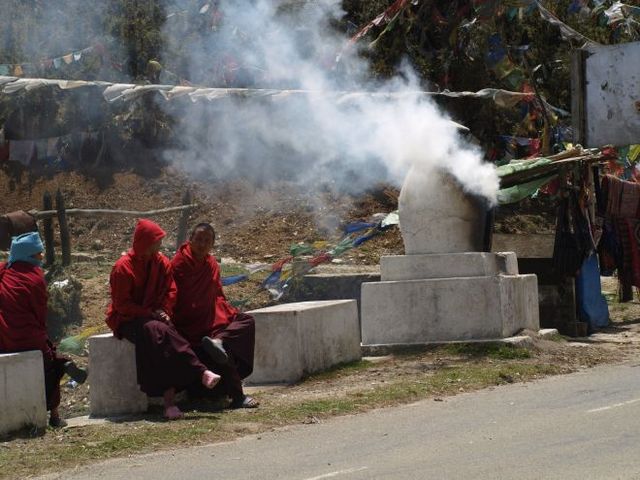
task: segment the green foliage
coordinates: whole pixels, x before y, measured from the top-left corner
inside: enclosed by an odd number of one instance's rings
[[[201,15],[202,2],[195,0],[111,0],[97,1],[75,0],[5,0],[0,18],[0,63],[33,63],[24,76],[126,82],[179,83],[182,79],[208,86],[226,85],[229,81],[219,69],[221,59],[239,49],[249,49],[264,39],[255,38],[240,25],[221,25],[211,14]],[[563,39],[558,28],[542,18],[534,8],[517,9],[500,2],[476,2],[472,0],[420,0],[409,4],[391,24],[375,27],[357,43],[358,53],[370,61],[370,77],[375,80],[386,79],[403,72],[405,62],[411,65],[423,87],[465,91],[492,87],[513,90],[512,77],[501,77],[487,65],[488,38],[498,34],[519,77],[534,86],[551,104],[566,110],[570,110],[570,78],[569,61],[571,49],[582,46],[579,41]],[[129,164],[139,163],[135,149],[155,147],[178,142],[172,135],[173,120],[151,95],[125,106],[107,105],[97,92],[86,90],[72,93],[43,88],[39,93],[0,98],[0,124],[7,124],[13,138],[38,138],[59,135],[78,130],[106,130],[119,149],[131,149],[126,155]],[[447,100],[441,104],[455,119],[467,125],[488,151],[497,135],[539,136],[542,129],[542,114],[523,121],[521,112],[498,110],[487,102]],[[602,21],[602,11],[613,3],[608,0],[592,15],[568,13],[573,0],[543,0],[543,4],[563,22],[594,41],[606,44],[625,42],[638,38],[638,28],[632,24],[613,28]],[[390,0],[343,0],[344,17],[332,26],[348,38],[394,3]],[[97,47],[78,61],[52,68],[41,65],[40,60],[54,58],[90,46]],[[293,0],[280,3],[280,14],[294,17],[303,2]],[[222,31],[227,27],[238,31],[231,42],[225,42]],[[229,86],[253,86],[239,74]],[[208,60],[194,64],[188,60],[195,51]],[[639,6],[640,0],[626,0],[626,5]]]
[[[514,91],[514,86],[497,76],[487,65],[488,37],[498,34],[509,54],[508,58],[521,72],[522,78],[535,87],[553,105],[568,111],[571,105],[570,92],[570,50],[583,46],[579,41],[563,39],[558,28],[542,18],[534,7],[520,9],[503,5],[503,2],[474,2],[470,0],[435,0],[418,2],[404,10],[395,26],[362,55],[371,59],[372,77],[389,77],[401,71],[403,60],[408,60],[424,85],[455,91],[474,91],[484,88],[503,88]],[[530,124],[522,120],[517,112],[496,111],[483,105],[479,108],[459,108],[455,101],[448,101],[445,107],[458,120],[471,128],[487,149],[496,135],[540,136],[542,127],[541,117]],[[603,44],[621,43],[640,38],[636,29],[623,27],[613,28],[602,21],[602,11],[612,5],[612,0],[605,1],[603,7],[589,15],[568,12],[573,0],[549,0],[541,3],[561,20],[586,37]],[[348,13],[346,19],[362,26],[383,11],[392,2],[369,2],[345,0],[343,4]],[[377,38],[387,26],[374,27],[360,43],[365,44]],[[637,6],[640,2],[634,0],[624,3]],[[529,45],[528,49],[523,52],[517,49]]]
[[[82,325],[82,313],[80,307],[82,284],[76,279],[70,276],[66,278],[61,276],[59,282],[53,281],[49,282],[48,292],[49,296],[48,301],[47,326],[49,337],[55,344],[64,337],[71,327]]]

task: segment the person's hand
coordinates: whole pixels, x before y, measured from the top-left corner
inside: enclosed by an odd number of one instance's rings
[[[153,313],[153,317],[163,322],[168,324],[171,323],[171,319],[167,313],[160,309],[158,309]]]

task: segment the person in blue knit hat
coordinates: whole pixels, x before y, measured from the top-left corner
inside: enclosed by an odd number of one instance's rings
[[[58,409],[60,402],[60,381],[65,372],[80,383],[86,381],[86,371],[79,368],[68,359],[57,355],[55,347],[49,339],[47,332],[47,289],[42,264],[44,247],[37,231],[13,237],[8,261],[0,265],[0,352],[7,353],[35,350],[41,350],[43,357],[47,408],[50,412],[49,424],[53,427],[65,426],[66,422],[61,419]]]
[[[7,263],[9,267],[15,262],[19,261],[29,263],[41,267],[42,263],[44,248],[38,232],[28,232],[12,238],[12,241],[10,249],[10,255]]]

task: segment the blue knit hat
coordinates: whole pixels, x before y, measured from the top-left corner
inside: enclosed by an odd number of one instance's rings
[[[33,255],[44,251],[44,248],[38,232],[29,232],[13,237],[10,249],[10,253],[8,261],[8,266],[10,266],[17,261],[24,261],[39,266],[41,265],[41,261],[33,257]]]

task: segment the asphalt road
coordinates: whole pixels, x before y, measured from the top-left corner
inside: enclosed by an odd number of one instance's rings
[[[510,385],[445,399],[441,402],[429,400],[405,406],[380,410],[356,416],[336,418],[320,424],[296,426],[227,443],[173,451],[105,462],[46,478],[83,479],[281,479],[287,480],[434,479],[640,479],[640,365],[629,364],[596,368],[571,375],[548,378],[535,383]]]

